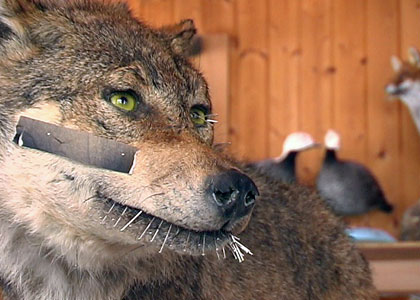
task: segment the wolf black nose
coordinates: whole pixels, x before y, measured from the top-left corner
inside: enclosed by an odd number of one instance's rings
[[[230,170],[212,177],[209,192],[215,203],[222,211],[225,217],[230,218],[239,218],[249,213],[255,204],[255,199],[258,194],[258,190],[253,181],[247,176],[235,170]]]

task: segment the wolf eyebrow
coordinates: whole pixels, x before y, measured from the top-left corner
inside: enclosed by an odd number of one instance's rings
[[[130,65],[126,67],[126,71],[130,72],[137,80],[144,84],[147,84],[147,80],[146,79],[143,75],[139,70],[137,66]]]
[[[155,88],[159,88],[162,86],[161,81],[162,83],[162,78],[157,70],[149,63],[147,63],[147,59],[145,59],[143,55],[136,55],[135,60],[136,62],[140,63],[141,67],[150,75],[151,81],[153,85]],[[135,75],[138,74],[143,80],[144,81],[145,80],[142,75],[138,73],[137,69]],[[134,70],[137,68],[133,68]]]

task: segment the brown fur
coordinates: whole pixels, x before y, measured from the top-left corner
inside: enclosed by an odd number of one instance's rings
[[[190,118],[190,109],[198,105],[212,111],[206,82],[184,57],[195,29],[190,21],[162,30],[153,30],[133,19],[124,5],[84,1],[53,1],[5,0],[0,2],[0,138],[0,281],[8,299],[224,299],[376,299],[377,295],[371,281],[368,265],[344,233],[341,221],[331,215],[317,195],[301,187],[277,184],[252,169],[244,170],[257,184],[261,194],[252,215],[244,215],[226,228],[226,221],[207,194],[207,181],[223,172],[241,167],[228,157],[212,148],[213,129],[210,123],[196,127]],[[85,131],[137,147],[136,165],[131,175],[85,166],[49,153],[21,147],[12,142],[17,120],[22,115]],[[255,254],[239,264],[229,252],[226,259],[219,259],[231,233],[240,234],[251,217],[251,221],[240,235],[241,241]],[[131,91],[137,93],[138,109],[129,113],[116,109],[107,99],[112,91]],[[144,212],[126,230],[120,231],[139,211]],[[139,241],[142,231],[146,235]]]

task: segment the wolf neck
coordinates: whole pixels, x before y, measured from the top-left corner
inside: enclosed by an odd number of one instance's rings
[[[6,291],[10,291],[11,299],[34,300],[66,299],[70,300],[111,299],[121,299],[134,282],[154,282],[159,275],[159,271],[165,268],[153,259],[147,262],[135,260],[123,261],[120,257],[120,264],[114,264],[110,267],[105,267],[87,270],[83,270],[78,266],[70,266],[64,258],[57,255],[51,250],[42,248],[42,244],[33,239],[23,228],[16,227],[12,230],[10,224],[0,223],[0,232],[8,232],[8,235],[0,235],[0,250],[2,254],[0,258],[0,287]]]
[[[63,258],[58,257],[53,253],[49,253],[40,247],[40,245],[26,236],[25,230],[21,228],[10,229],[4,230],[7,225],[2,224],[0,228],[3,232],[8,232],[8,235],[1,235],[0,247],[1,249],[0,263],[1,267],[0,272],[1,282],[7,285],[5,289],[11,291],[18,296],[17,299],[35,299],[39,300],[56,299],[113,299],[112,294],[115,298],[116,293],[122,293],[123,289],[122,286],[118,288],[118,283],[124,282],[124,273],[116,274],[97,274],[94,272],[83,272],[76,270],[76,266],[69,266],[65,263]],[[121,276],[121,279],[115,280],[116,276]]]

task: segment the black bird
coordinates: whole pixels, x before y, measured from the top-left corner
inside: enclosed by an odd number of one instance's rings
[[[382,190],[372,173],[364,166],[356,162],[350,161],[346,161],[338,159],[336,153],[340,146],[340,137],[334,130],[328,130],[325,136],[324,141],[326,149],[326,153],[324,161],[316,183],[317,188],[321,196],[329,205],[336,214],[341,215],[358,215],[366,213],[371,210],[378,209],[390,214],[393,209],[392,205],[388,203]]]
[[[295,170],[296,166],[296,158],[299,152],[315,147],[319,145],[314,140],[308,133],[302,132],[294,132],[287,136],[283,144],[283,153],[278,157],[264,160],[252,163],[250,165],[257,168],[265,175],[275,180],[285,183],[296,183],[296,174]]]

